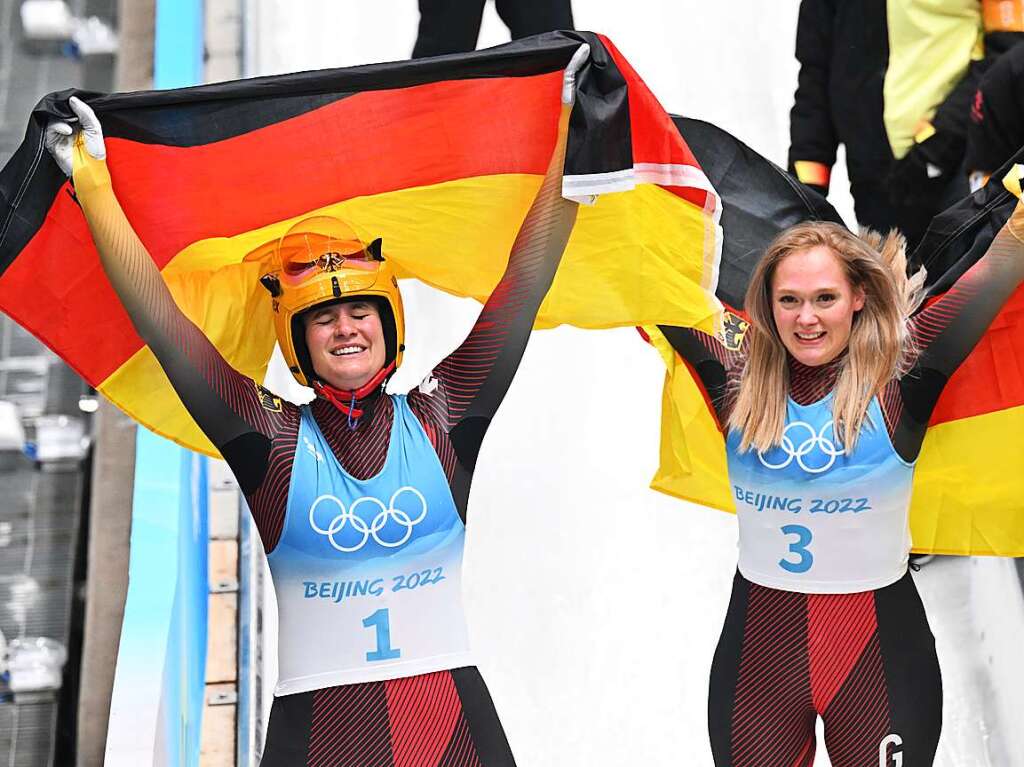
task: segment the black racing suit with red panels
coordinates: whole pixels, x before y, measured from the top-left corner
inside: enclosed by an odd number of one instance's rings
[[[834,448],[839,439],[831,421],[812,422],[815,409],[831,417],[831,393],[846,355],[824,366],[808,367],[788,356],[789,404],[784,442],[764,455],[754,450],[738,455],[736,431],[728,432],[730,485],[735,487],[740,528],[740,565],[710,677],[709,728],[716,767],[811,767],[815,751],[815,718],[822,717],[829,756],[833,767],[932,765],[941,727],[942,688],[933,637],[907,566],[910,479],[930,418],[943,387],[1024,279],[1024,247],[1006,226],[996,237],[986,254],[943,295],[911,318],[910,328],[917,351],[914,367],[885,386],[876,396],[856,448],[850,456]],[[726,425],[746,360],[745,345],[733,352],[716,338],[691,330],[663,326],[665,337],[690,365],[708,393],[720,423]],[[898,482],[878,482],[878,465]],[[860,452],[868,442],[876,446],[875,457]],[[899,503],[875,503],[898,495]],[[890,540],[877,539],[888,530]]]

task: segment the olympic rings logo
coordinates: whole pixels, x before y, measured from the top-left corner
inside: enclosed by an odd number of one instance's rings
[[[356,499],[347,510],[342,501],[332,495],[327,494],[317,497],[309,509],[309,521],[313,530],[319,534],[326,536],[332,547],[341,552],[348,553],[360,551],[371,539],[384,548],[396,548],[402,546],[411,538],[414,527],[425,519],[428,509],[424,496],[414,487],[406,486],[400,488],[393,494],[387,507],[376,497],[366,496]],[[418,499],[421,509],[415,517],[396,507],[394,502],[404,493],[411,493]],[[315,520],[316,509],[323,503],[331,503],[337,506],[339,512],[324,529]],[[405,529],[397,540],[388,540],[380,534],[390,520]],[[347,546],[337,541],[336,536],[348,527],[361,539],[356,544]],[[364,518],[356,513],[359,507],[371,506],[372,521],[367,523]]]
[[[768,469],[783,469],[795,460],[801,469],[808,473],[815,474],[823,473],[833,466],[837,458],[845,452],[836,438],[833,420],[829,419],[818,432],[808,423],[801,421],[794,421],[788,424],[784,430],[779,448],[785,455],[785,459],[778,463],[770,463],[762,452],[757,453],[760,462]],[[825,457],[825,463],[820,466],[809,465],[805,458],[816,451]],[[794,438],[804,437],[798,444]],[[831,430],[831,438],[826,434]]]

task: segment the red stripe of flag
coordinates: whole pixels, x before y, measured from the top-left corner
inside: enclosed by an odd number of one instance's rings
[[[968,357],[948,381],[929,424],[934,425],[1024,405],[1024,359],[1019,350],[1024,348],[1024,288],[1020,288],[998,314],[985,334]]]
[[[161,267],[188,244],[207,237],[235,235],[346,199],[477,176],[517,173],[542,175],[546,169],[557,130],[561,72],[530,77],[441,82],[397,90],[356,94],[294,118],[214,144],[186,148],[152,145],[109,139],[111,173],[127,215]]]
[[[143,345],[101,268],[95,248],[80,210],[68,194],[70,184],[61,189],[48,214],[46,222],[6,271],[0,284],[0,302],[11,317],[61,353],[65,360],[74,362],[77,372],[93,385],[101,383]]]

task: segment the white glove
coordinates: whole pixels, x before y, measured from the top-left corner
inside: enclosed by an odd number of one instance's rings
[[[44,144],[60,168],[69,178],[72,174],[73,165],[72,161],[74,144],[77,131],[82,133],[86,150],[94,159],[104,159],[106,154],[101,125],[93,110],[86,104],[76,97],[70,97],[69,106],[78,118],[77,129],[67,122],[61,121],[53,121],[47,125],[44,135]]]
[[[561,96],[561,100],[564,105],[570,105],[574,103],[575,97],[575,88],[576,76],[578,72],[589,57],[590,53],[590,45],[583,43],[577,50],[564,71],[563,78],[563,84]]]

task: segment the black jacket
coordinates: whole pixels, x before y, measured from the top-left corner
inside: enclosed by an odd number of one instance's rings
[[[795,53],[800,63],[798,86],[791,114],[791,142],[788,167],[796,176],[797,161],[820,163],[830,169],[835,160],[837,146],[844,143],[851,182],[884,179],[896,157],[884,121],[884,88],[890,60],[890,33],[887,0],[801,0]],[[961,49],[963,77],[951,90],[934,94],[933,136],[923,140],[931,144],[928,161],[951,173],[959,168],[965,147],[969,111],[979,80],[989,60],[971,60],[970,51]],[[935,7],[940,14],[943,6],[954,6],[958,12],[967,6],[976,5],[977,31],[981,30],[980,0],[944,0]],[[914,0],[889,0],[906,3]]]
[[[1007,53],[999,58],[985,74],[976,93],[970,114],[966,163],[969,172],[979,172],[986,176],[1001,165],[1024,145],[1024,45],[1014,45]],[[1018,33],[1011,42],[1018,43],[1024,34]]]

